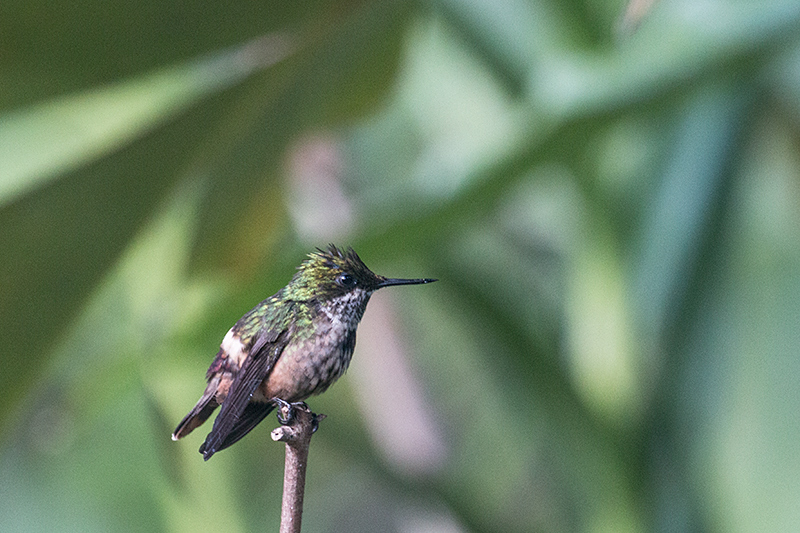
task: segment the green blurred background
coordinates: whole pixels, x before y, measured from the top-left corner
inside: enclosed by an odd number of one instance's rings
[[[236,446],[205,463],[197,452],[209,425],[175,444],[169,434],[203,391],[204,373],[227,329],[254,304],[285,285],[306,253],[329,242],[353,246],[372,269],[387,276],[440,278],[436,285],[381,291],[369,303],[350,373],[310,406],[328,416],[311,445],[304,532],[723,532],[796,531],[800,526],[800,326],[800,4],[795,0],[746,1],[546,0],[163,2],[4,0],[0,6],[0,513],[1,531],[277,531],[284,448],[268,439],[272,416]]]

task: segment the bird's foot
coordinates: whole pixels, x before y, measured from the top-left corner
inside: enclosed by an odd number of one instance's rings
[[[275,397],[270,400],[277,405],[276,411],[277,419],[281,425],[290,425],[294,421],[295,415],[295,409],[299,408],[308,410],[308,408],[305,402],[300,402],[290,403],[280,398]]]
[[[309,412],[312,418],[312,433],[318,429],[319,423],[322,419],[326,418],[326,415],[313,413],[305,402],[300,402],[290,403],[280,398],[275,397],[270,400],[277,405],[276,411],[277,419],[281,425],[286,426],[293,424],[295,420],[295,410],[298,409]]]

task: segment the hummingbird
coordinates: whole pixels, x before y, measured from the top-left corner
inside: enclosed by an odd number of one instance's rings
[[[326,250],[319,249],[309,254],[289,283],[274,295],[262,301],[235,323],[222,340],[220,348],[206,374],[207,384],[205,391],[195,406],[178,425],[172,435],[173,440],[180,439],[205,422],[218,406],[222,406],[212,428],[199,450],[205,460],[243,438],[279,404],[298,402],[324,391],[347,370],[354,350],[357,327],[373,292],[383,287],[432,283],[436,279],[405,279],[387,278],[373,273],[362,261],[352,248],[340,249],[331,244]]]

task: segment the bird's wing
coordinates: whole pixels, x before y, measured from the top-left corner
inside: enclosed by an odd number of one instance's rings
[[[275,406],[272,402],[251,402],[247,404],[239,418],[224,438],[219,444],[214,451],[209,453],[208,458],[212,454],[228,447],[235,443],[247,434],[271,412],[274,410]],[[201,454],[206,452],[201,447]]]
[[[209,382],[202,396],[193,409],[180,422],[172,435],[172,440],[177,440],[185,436],[206,421],[219,405],[216,400],[216,394],[220,381],[220,376],[214,375],[209,378]]]
[[[219,450],[228,446],[243,436],[268,414],[269,410],[256,420],[253,416],[242,417],[252,397],[260,383],[267,377],[286,345],[288,337],[288,330],[278,330],[274,328],[266,328],[257,337],[236,376],[223,403],[220,412],[215,421],[212,429],[200,449],[206,461]],[[237,435],[236,440],[225,442],[235,427]]]

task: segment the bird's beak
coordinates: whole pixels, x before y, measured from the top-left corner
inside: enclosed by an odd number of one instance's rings
[[[388,278],[384,278],[378,283],[377,288],[380,288],[389,286],[404,285],[425,284],[434,282],[439,280],[435,279],[406,279]]]

